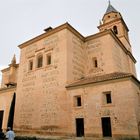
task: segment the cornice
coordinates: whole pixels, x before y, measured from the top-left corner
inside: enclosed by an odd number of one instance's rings
[[[60,31],[64,29],[68,29],[70,31],[78,37],[83,41],[85,42],[95,38],[97,38],[105,35],[108,34],[112,35],[112,36],[120,45],[125,52],[127,54],[128,54],[135,64],[136,62],[136,61],[134,57],[131,53],[132,52],[129,52],[118,38],[113,32],[112,30],[106,30],[92,35],[85,37],[83,36],[75,29],[68,23],[64,23],[66,24],[63,24],[51,30],[36,37],[18,46],[21,49],[31,44],[44,38]],[[123,20],[122,18],[118,18],[120,19],[116,19],[119,20],[121,19],[122,22]],[[101,26],[103,26],[102,24]],[[124,23],[125,25],[125,22]]]
[[[118,18],[109,22],[105,23],[103,23],[103,24],[98,26],[98,28],[99,30],[101,26],[102,27],[110,24],[118,21],[121,21],[126,28],[128,32],[129,30],[129,29],[126,24],[123,18],[121,17],[119,18]]]
[[[15,91],[16,90],[16,86],[12,86],[10,87],[0,88],[0,93],[11,91]]]
[[[2,74],[4,72],[6,72],[10,70],[10,67],[6,68],[5,68],[1,70]]]
[[[71,89],[75,88],[79,88],[78,87],[91,85],[103,83],[112,83],[112,81],[116,82],[120,81],[129,80],[133,81],[139,88],[140,86],[140,82],[134,75],[130,74],[127,74],[129,75],[114,77],[115,78],[110,78],[97,81],[91,81],[83,83],[79,83],[81,82],[77,83],[68,85],[67,84],[65,88],[69,89],[73,88]],[[83,78],[82,80],[84,80]]]
[[[89,41],[93,39],[95,39],[101,37],[110,33],[109,31],[111,30],[104,30],[106,31],[99,32],[95,34],[88,36],[85,38],[85,42]]]
[[[24,43],[19,45],[18,47],[21,49],[31,44],[44,38],[56,33],[64,29],[67,29],[73,33],[82,40],[84,41],[84,36],[83,36],[75,29],[67,22],[53,29],[38,36],[25,42]]]
[[[135,83],[139,88],[140,86],[140,81],[139,81],[135,78],[132,76],[128,76],[130,77],[124,77],[116,79],[106,80],[101,81],[97,82],[93,82],[82,84],[71,86],[67,86],[64,88],[69,89],[78,88],[82,86],[82,87],[85,86],[92,85],[96,85],[101,83],[105,84],[106,83],[112,83],[113,81],[116,82],[130,80]]]
[[[93,35],[87,36],[85,39],[85,41],[89,41],[93,39],[95,39],[105,35],[110,34],[114,39],[120,46],[125,53],[132,59],[135,64],[136,62],[136,60],[130,51],[129,52],[120,40],[110,28],[109,30],[105,30],[101,32],[97,33]]]
[[[2,74],[4,72],[6,72],[10,70],[10,67],[6,68],[5,68],[1,70]],[[15,64],[15,67],[18,68],[19,66],[19,64]]]
[[[126,48],[122,42],[121,41],[111,29],[110,31],[112,36],[117,42],[125,53],[131,58],[134,63],[138,62],[136,60],[130,51],[126,49]]]

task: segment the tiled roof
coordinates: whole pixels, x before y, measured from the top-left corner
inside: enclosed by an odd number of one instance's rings
[[[132,74],[128,73],[115,72],[115,73],[106,74],[98,76],[88,77],[86,77],[77,81],[66,86],[66,88],[68,88],[72,87],[85,85],[90,84],[101,82],[112,80],[125,78],[129,77],[133,77],[135,79],[139,82]]]
[[[118,11],[109,3],[108,7],[105,13],[106,14],[110,13],[111,12],[117,12],[118,14]]]

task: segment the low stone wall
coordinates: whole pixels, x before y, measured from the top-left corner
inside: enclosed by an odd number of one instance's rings
[[[126,137],[114,138],[108,137],[104,138],[100,138],[86,137],[73,137],[69,138],[71,137],[66,137],[52,136],[48,137],[50,136],[46,137],[42,138],[44,137],[36,137],[32,136],[34,137],[24,136],[17,136],[16,135],[15,140],[139,140],[139,138],[131,137]]]

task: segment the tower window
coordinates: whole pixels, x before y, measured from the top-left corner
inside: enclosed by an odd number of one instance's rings
[[[117,26],[113,26],[113,30],[115,34],[118,34],[118,31]]]
[[[97,58],[95,57],[92,58],[93,67],[95,68],[99,67],[98,66]]]
[[[29,61],[29,70],[33,70],[33,61],[31,61],[33,60]]]
[[[39,68],[43,66],[43,56],[41,54],[39,57],[38,55],[37,62],[37,68]]]

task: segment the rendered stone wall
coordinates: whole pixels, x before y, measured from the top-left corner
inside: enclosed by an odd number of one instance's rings
[[[128,80],[120,81],[115,80],[117,81],[108,82],[104,82],[99,84],[90,85],[79,87],[72,88],[68,90],[69,97],[71,102],[72,117],[72,121],[71,125],[72,129],[71,131],[75,134],[75,118],[84,118],[84,122],[85,122],[84,126],[85,130],[85,136],[90,137],[102,137],[102,132],[101,117],[111,117],[112,137],[138,137],[138,123],[136,114],[139,112],[137,108],[137,102],[136,98],[137,94],[133,89],[134,89],[132,81]],[[104,96],[102,93],[106,91],[111,91],[112,100],[112,104],[104,104],[103,100]],[[82,100],[82,105],[83,106],[79,107],[74,106],[74,97],[77,96],[81,96]],[[137,89],[138,91],[138,87],[134,87]],[[137,109],[137,113],[135,112]]]
[[[3,120],[2,127],[3,131],[6,131],[7,130],[7,126],[9,114],[11,103],[11,102],[13,98],[14,92],[16,92],[16,89],[14,88],[11,88],[7,89],[0,89],[0,111],[4,111]]]
[[[99,85],[96,87],[89,87],[85,90],[82,86],[79,90],[71,94],[67,93],[67,89],[64,87],[69,83],[80,79],[84,76],[91,76],[115,72],[130,72],[128,61],[127,63],[127,57],[121,48],[117,46],[113,39],[110,35],[103,36],[89,41],[85,43],[78,37],[66,29],[54,34],[22,48],[21,51],[20,63],[19,68],[17,92],[15,116],[14,123],[14,128],[16,132],[20,134],[25,133],[45,135],[75,135],[75,117],[81,117],[85,115],[84,117],[88,119],[85,129],[87,136],[101,136],[101,116],[105,116],[104,113],[110,113],[111,117],[116,117],[121,111],[119,107],[115,107],[120,103],[128,103],[119,98],[122,102],[117,99],[118,93],[124,95],[123,98],[128,95],[122,94],[126,89],[124,88],[128,87],[126,82],[121,89],[121,83],[104,85]],[[112,93],[114,106],[101,106],[102,99],[101,95],[102,92],[107,90],[114,90]],[[72,98],[71,96],[71,101],[69,96],[78,94],[78,93],[82,94],[85,105],[84,108],[78,109],[73,108]],[[113,135],[119,135],[120,132],[118,128],[125,133],[128,133],[129,130],[123,131],[126,129],[113,125]],[[43,57],[43,67],[37,69],[37,58],[41,54]],[[98,67],[95,71],[92,66],[92,57],[97,57],[98,63]],[[134,114],[133,120],[135,128],[136,125],[136,115],[131,108],[129,117],[131,118]],[[51,65],[47,65],[47,54],[51,54],[52,58],[52,62]],[[33,70],[29,70],[29,62],[31,59],[33,62]],[[89,120],[95,121],[95,126],[88,122]],[[126,67],[124,70],[122,65],[126,62]],[[96,112],[92,113],[92,110],[96,110]],[[132,103],[130,99],[129,105]],[[94,100],[92,104],[91,99]],[[125,114],[122,112],[123,116]],[[96,94],[99,92],[100,94]],[[132,131],[133,134],[133,128]]]
[[[77,80],[85,76],[86,66],[86,60],[87,58],[84,43],[82,40],[71,32],[69,31],[67,31],[67,53],[66,51],[67,55],[67,82],[69,83],[75,81],[73,80]]]
[[[12,67],[10,72],[10,67],[9,67],[4,70],[2,70],[2,79],[1,88],[7,87],[6,86],[6,84],[10,82],[17,83],[18,71],[18,66],[16,67]]]
[[[7,83],[9,79],[10,71],[9,70],[2,73],[2,79],[1,88],[5,87],[6,86],[5,83]]]
[[[135,76],[135,72],[136,71],[132,70],[131,66],[134,65],[133,61],[130,65],[129,61],[131,61],[130,59],[123,50],[120,46],[110,35],[105,35],[107,36],[103,36],[96,39],[93,39],[87,42],[86,45],[87,56],[88,58],[86,64],[87,64],[86,71],[87,75],[91,75],[90,76],[94,75],[107,74],[105,73],[120,72],[133,73]],[[96,57],[98,62],[98,68],[94,68],[92,63],[92,57]]]
[[[65,86],[66,80],[66,42],[67,44],[66,35],[66,30],[62,30],[62,31],[51,36],[45,38],[41,40],[22,49],[21,50],[21,54],[19,70],[19,75],[17,92],[16,113],[14,127],[16,131],[20,133],[20,132],[24,133],[24,131],[32,133],[51,134],[57,134],[61,135],[63,132],[67,133],[67,129],[68,125],[67,124],[69,120],[69,111],[67,105],[66,94],[64,84]],[[36,68],[36,56],[42,53],[44,62],[42,68]],[[52,53],[52,64],[48,66],[45,62],[47,53]],[[28,70],[28,62],[31,58],[35,64],[33,70],[31,71]]]

